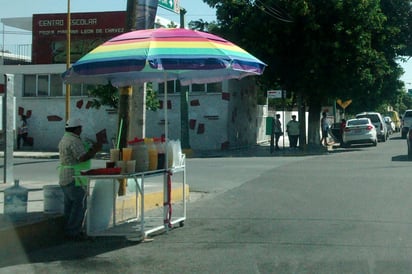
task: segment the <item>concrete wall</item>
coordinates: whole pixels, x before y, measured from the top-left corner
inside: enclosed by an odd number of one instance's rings
[[[223,93],[190,93],[189,98],[189,136],[191,148],[195,150],[211,150],[241,147],[258,143],[267,139],[265,132],[265,118],[267,114],[267,106],[256,106],[257,91],[252,76],[239,81],[235,80],[223,82]],[[28,120],[29,128],[29,136],[34,139],[33,150],[56,151],[58,143],[64,131],[65,109],[65,97],[22,97],[23,85],[23,74],[54,73],[65,70],[65,65],[42,65],[38,66],[0,66],[0,73],[10,73],[15,75],[16,114],[19,108],[25,113],[32,112]],[[117,137],[117,113],[103,107],[98,110],[90,108],[88,97],[71,97],[70,103],[71,109],[71,116],[79,116],[84,120],[85,124],[82,135],[95,140],[95,132],[105,129],[109,142]],[[167,102],[162,105],[168,108],[168,135],[170,139],[180,139],[180,94],[168,94]],[[159,110],[146,112],[146,137],[152,137],[164,135],[164,109]],[[111,144],[102,147],[107,151]],[[163,93],[158,97],[163,102]],[[135,123],[131,120],[131,126]]]

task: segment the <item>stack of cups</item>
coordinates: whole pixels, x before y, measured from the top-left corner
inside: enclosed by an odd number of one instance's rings
[[[116,165],[119,160],[120,156],[120,150],[118,149],[110,149],[110,161],[108,162],[106,162],[106,168],[112,168]]]
[[[134,173],[135,171],[136,165],[136,161],[134,160],[132,160],[132,148],[123,148],[122,151],[122,173]]]

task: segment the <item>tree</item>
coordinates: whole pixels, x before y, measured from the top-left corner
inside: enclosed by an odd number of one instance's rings
[[[238,44],[268,64],[265,74],[258,79],[264,90],[278,85],[299,99],[298,109],[306,105],[309,109],[309,131],[308,142],[312,145],[320,145],[319,125],[321,106],[332,102],[338,98],[351,99],[355,102],[367,103],[371,110],[383,103],[397,100],[402,85],[399,81],[401,70],[395,59],[401,53],[410,52],[409,35],[403,35],[402,30],[410,29],[411,13],[410,1],[404,0],[293,0],[266,0],[244,1],[220,0],[203,0],[217,10],[218,34]]]
[[[106,85],[98,85],[89,90],[88,91],[90,97],[92,97],[92,102],[91,107],[98,109],[103,106],[108,106],[114,109],[118,109],[119,105],[119,93],[117,88],[113,86],[110,83]],[[148,83],[146,90],[146,109],[154,111],[158,109],[160,105],[156,92],[153,89],[151,83]]]

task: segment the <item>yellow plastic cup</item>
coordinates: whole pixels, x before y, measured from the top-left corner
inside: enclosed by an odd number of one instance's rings
[[[125,161],[130,161],[132,157],[132,148],[123,148],[122,151],[122,160]]]

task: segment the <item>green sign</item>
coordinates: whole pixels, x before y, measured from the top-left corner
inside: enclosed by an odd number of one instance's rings
[[[158,0],[158,6],[159,6],[163,8],[179,14],[180,13],[179,0]]]

